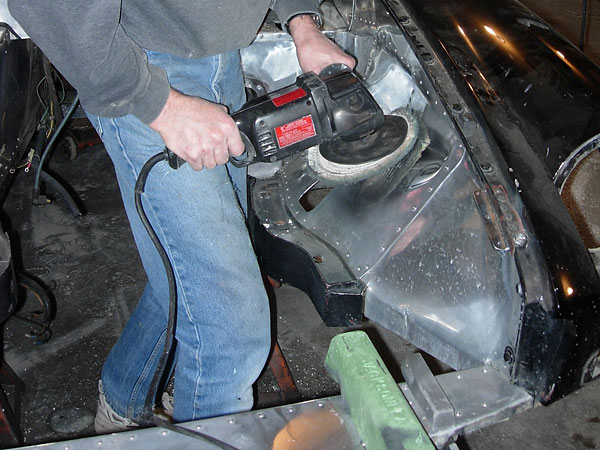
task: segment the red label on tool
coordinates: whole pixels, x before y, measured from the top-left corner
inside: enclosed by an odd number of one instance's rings
[[[294,121],[275,128],[275,130],[279,146],[281,148],[303,141],[316,135],[315,129],[311,115],[308,115]]]
[[[298,89],[282,95],[278,97],[271,99],[273,103],[276,107],[279,107],[298,99],[305,97],[307,94],[302,88],[298,88]]]

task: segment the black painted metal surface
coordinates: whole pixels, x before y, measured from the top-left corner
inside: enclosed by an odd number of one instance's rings
[[[257,219],[251,213],[250,226],[253,242],[263,271],[273,278],[286,281],[285,283],[300,289],[308,294],[321,318],[327,326],[354,326],[360,324],[363,318],[364,300],[364,284],[359,280],[349,280],[336,283],[328,283],[320,273],[313,258],[300,245],[295,245],[271,235],[259,224]]]
[[[36,92],[36,87],[43,75],[41,60],[41,54],[30,40],[10,40],[6,37],[0,44],[0,200],[5,196],[7,187],[18,163],[22,158],[27,148],[28,143],[36,128],[39,118],[41,106],[37,99]]]
[[[585,361],[600,345],[600,280],[589,255],[554,185],[554,178],[564,162],[581,146],[600,134],[600,70],[575,47],[517,2],[492,0],[487,2],[434,0],[411,4],[422,20],[418,26],[427,28],[442,61],[469,102],[485,120],[507,163],[525,208],[524,217],[531,225],[542,253],[546,271],[553,290],[552,298],[531,298],[534,292],[527,292],[527,279],[523,280],[526,302],[513,375],[515,382],[528,388],[546,403],[578,387]],[[520,255],[518,249],[515,256],[519,262]]]

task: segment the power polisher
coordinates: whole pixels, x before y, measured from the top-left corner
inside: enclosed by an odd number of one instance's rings
[[[318,176],[329,180],[349,183],[359,181],[400,161],[413,147],[418,134],[414,129],[417,122],[404,115],[385,115],[373,97],[356,74],[343,65],[331,65],[318,75],[311,72],[300,75],[294,84],[251,100],[239,111],[232,115],[247,150],[241,159],[231,157],[229,162],[238,167],[244,167],[258,162],[271,163],[310,149],[308,156],[308,165]],[[186,162],[170,152],[168,160],[171,167],[176,169]]]

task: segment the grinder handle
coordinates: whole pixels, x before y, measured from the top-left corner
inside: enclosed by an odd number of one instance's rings
[[[229,157],[229,161],[236,167],[241,168],[245,167],[255,162],[256,156],[256,151],[248,136],[244,132],[240,132],[240,134],[245,146],[245,153],[243,154],[241,159],[231,156]],[[187,162],[178,156],[166,147],[164,150],[169,165],[172,169],[177,170]]]
[[[240,156],[243,156],[239,158],[231,156],[229,157],[229,161],[236,167],[241,168],[246,167],[255,162],[256,162],[256,157],[257,155],[256,150],[248,136],[242,131],[240,131],[240,135],[245,146],[245,152]]]

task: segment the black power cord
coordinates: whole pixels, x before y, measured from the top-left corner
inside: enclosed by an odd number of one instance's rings
[[[154,416],[153,407],[166,367],[169,356],[172,348],[176,314],[177,310],[176,297],[176,284],[173,269],[167,254],[152,226],[144,210],[141,197],[144,192],[145,187],[148,176],[152,168],[158,163],[166,159],[166,154],[162,152],[153,156],[145,163],[138,176],[135,187],[135,202],[136,210],[142,223],[159,254],[166,271],[169,289],[169,310],[166,335],[163,349],[149,389],[146,398],[143,418],[151,423]]]
[[[136,210],[144,227],[160,256],[166,271],[169,289],[169,309],[167,326],[163,351],[161,355],[146,397],[144,410],[141,425],[149,425],[153,424],[178,433],[193,437],[212,444],[219,448],[227,450],[239,450],[234,447],[211,436],[173,424],[153,413],[153,406],[162,383],[168,361],[172,348],[176,324],[177,302],[176,283],[173,268],[167,254],[151,224],[143,208],[142,198],[149,173],[156,164],[162,161],[168,161],[173,154],[166,149],[153,156],[144,164],[136,181],[135,190],[135,202]]]

